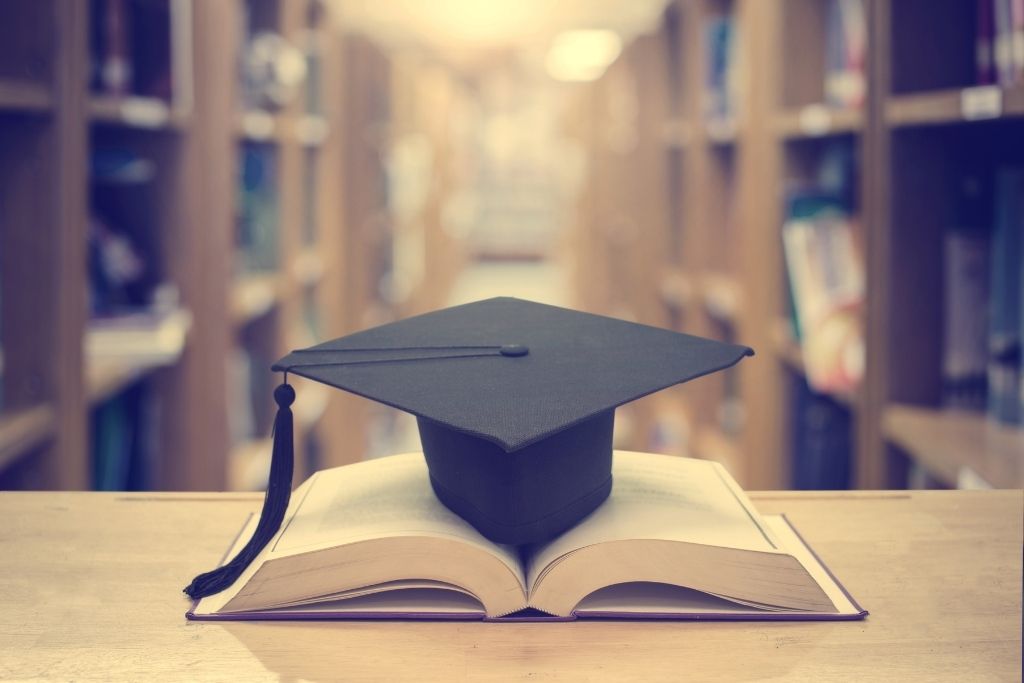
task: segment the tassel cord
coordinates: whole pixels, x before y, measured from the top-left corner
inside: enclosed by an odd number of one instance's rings
[[[183,590],[190,598],[197,599],[218,593],[233,584],[251,562],[264,548],[278,531],[286,513],[290,498],[294,467],[293,416],[290,408],[295,399],[294,389],[287,383],[287,373],[284,382],[274,390],[274,399],[278,406],[272,433],[273,447],[268,485],[259,522],[251,538],[231,561],[213,570],[199,575]]]

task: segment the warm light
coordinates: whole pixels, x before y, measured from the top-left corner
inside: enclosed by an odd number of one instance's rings
[[[617,58],[621,50],[621,38],[612,30],[570,30],[557,34],[547,54],[545,62],[546,70],[551,77],[561,81],[593,81],[600,77],[608,66]]]

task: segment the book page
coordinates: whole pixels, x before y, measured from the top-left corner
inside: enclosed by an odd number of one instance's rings
[[[327,547],[333,547],[370,539],[405,536],[453,538],[496,556],[523,582],[523,573],[518,554],[514,548],[493,543],[439,501],[432,491],[424,458],[419,452],[382,458],[318,472],[307,482],[294,513],[290,510],[285,526],[270,547],[270,557],[280,557]]]
[[[434,588],[407,588],[363,595],[356,597],[269,609],[260,612],[266,614],[289,614],[297,617],[317,615],[335,617],[353,617],[365,615],[381,618],[431,617],[460,616],[467,618],[482,619],[485,615],[484,608],[478,600],[464,593]]]
[[[800,562],[835,607],[834,611],[813,612],[792,610],[715,595],[677,586],[653,583],[630,583],[613,585],[590,594],[579,603],[574,611],[577,616],[602,616],[677,615],[681,616],[704,615],[740,615],[755,616],[767,613],[814,614],[824,616],[862,616],[866,613],[855,603],[807,546],[782,515],[767,515],[763,519],[783,548]]]
[[[780,550],[773,535],[762,522],[742,491],[719,464],[709,461],[652,454],[615,451],[613,462],[613,488],[608,500],[578,525],[532,553],[528,569],[529,586],[533,586],[538,576],[548,567],[573,551],[595,544],[621,540],[640,539],[665,540],[769,552]]]
[[[307,554],[385,538],[406,538],[455,540],[465,547],[484,552],[500,561],[519,585],[517,595],[521,596],[526,580],[517,549],[492,543],[441,503],[432,491],[425,461],[421,453],[410,453],[367,461],[318,472],[294,490],[282,528],[228,589],[200,600],[194,610],[194,614],[214,614],[228,609],[267,562],[292,557],[300,559]],[[258,515],[253,515],[224,558],[234,557],[250,538],[258,522]],[[408,576],[410,580],[423,579],[417,576]],[[235,606],[242,611],[249,607]]]

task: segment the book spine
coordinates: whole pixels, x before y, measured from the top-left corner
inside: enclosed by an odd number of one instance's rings
[[[995,186],[995,221],[992,245],[991,299],[990,306],[988,386],[988,413],[996,421],[1014,425],[1021,421],[1020,407],[1021,357],[1022,274],[1021,261],[1024,226],[1024,204],[1020,201],[1024,190],[1024,169],[1005,168],[998,171]]]
[[[994,61],[998,84],[1005,86],[1012,84],[1012,34],[1010,12],[1010,0],[994,0],[994,23],[995,27],[994,40]]]
[[[736,65],[738,60],[735,21],[727,15],[710,18],[705,26],[705,99],[704,108],[705,118],[712,121],[730,121],[736,113],[738,80]]]
[[[826,103],[843,108],[858,108],[862,106],[866,90],[864,71],[866,43],[866,18],[863,0],[830,0],[827,10],[826,28],[825,87]]]
[[[944,273],[943,282],[944,326],[942,368],[943,404],[948,407],[984,411],[986,396],[986,376],[988,360],[988,327],[987,308],[990,297],[990,210],[991,198],[986,195],[982,176],[969,174],[963,178],[956,199],[954,221],[946,232],[944,244]]]
[[[130,65],[127,7],[126,0],[107,0],[104,4],[103,25],[104,40],[100,55],[100,84],[103,91],[110,94],[119,95],[127,93],[131,79],[131,63]]]
[[[829,398],[816,393],[804,382],[799,382],[793,396],[791,439],[793,458],[793,488],[800,490],[839,490],[849,488],[852,457],[852,424],[850,411]]]
[[[944,336],[943,363],[943,404],[948,407],[983,411],[985,405],[988,344],[986,307],[989,299],[989,247],[987,235],[957,230],[948,232],[945,239]]]
[[[1012,81],[1014,85],[1024,84],[1024,0],[1011,0],[1011,49]]]
[[[993,6],[990,0],[980,0],[977,4],[976,63],[976,79],[979,84],[991,84],[995,82],[994,31]]]

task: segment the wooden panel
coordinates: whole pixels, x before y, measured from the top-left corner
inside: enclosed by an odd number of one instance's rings
[[[51,391],[55,395],[58,420],[55,448],[44,452],[46,478],[54,488],[86,488],[90,479],[86,446],[85,401],[82,339],[87,310],[85,286],[87,210],[86,177],[85,83],[88,60],[86,40],[87,10],[86,4],[75,0],[61,0],[57,22],[55,91],[57,111],[53,121],[56,127],[53,152],[54,191],[61,201],[53,203],[55,215],[50,234],[53,244],[59,245],[55,272],[59,275],[51,280],[58,289],[56,333],[46,351],[54,370],[50,380],[56,384]]]
[[[737,272],[743,283],[744,295],[737,331],[737,340],[751,346],[760,354],[737,367],[740,390],[744,400],[745,421],[742,438],[746,468],[745,487],[781,488],[788,485],[789,455],[783,450],[784,428],[784,370],[770,352],[772,323],[783,310],[784,301],[780,268],[783,261],[779,236],[781,221],[781,150],[770,128],[771,120],[761,112],[774,111],[781,75],[779,35],[781,18],[778,4],[747,0],[739,4],[742,22],[741,32],[747,35],[747,60],[757,66],[757,78],[751,78],[743,101],[745,121],[737,161],[738,186],[737,217],[739,232],[736,244],[738,251]]]
[[[53,436],[56,419],[55,411],[47,404],[17,411],[10,411],[0,415],[0,472],[16,460],[40,445]]]
[[[1015,680],[1021,672],[1022,495],[1018,492],[973,492],[755,493],[750,497],[761,513],[784,513],[855,598],[871,613],[865,621],[850,623],[633,622],[527,623],[362,622],[280,623],[186,623],[183,614],[190,604],[180,591],[190,578],[215,564],[248,515],[258,510],[262,495],[156,494],[0,494],[0,517],[19,522],[0,527],[0,569],[6,608],[0,614],[0,655],[8,678],[96,679],[143,680],[180,678],[186,664],[190,680],[331,680],[340,674],[351,679],[420,680],[546,678],[556,679],[659,680],[737,680],[755,676],[793,681],[850,680]],[[111,585],[119,585],[119,599],[110,600]],[[196,652],[195,660],[183,660],[182,652]]]
[[[194,2],[192,30],[196,69],[193,117],[196,124],[180,141],[175,192],[167,192],[167,197],[181,202],[176,208],[166,207],[179,239],[168,243],[168,270],[180,287],[184,305],[192,312],[194,321],[185,353],[161,389],[167,396],[168,411],[162,452],[167,453],[155,474],[159,488],[215,490],[224,488],[228,454],[226,368],[230,316],[228,286],[232,271],[231,248],[234,233],[235,159],[233,147],[235,92],[229,85],[237,78],[236,48],[239,43],[237,8],[231,3]]]
[[[780,105],[787,107],[823,102],[824,96],[826,37],[826,8],[831,0],[783,0],[779,3],[782,14],[780,26],[782,32],[779,41],[782,63],[786,66],[782,70],[781,91],[776,100],[768,103],[771,110]]]
[[[868,4],[868,108],[863,151],[864,181],[861,189],[865,232],[866,279],[865,332],[866,362],[860,408],[858,414],[856,456],[854,480],[858,488],[884,488],[890,485],[891,475],[886,449],[880,426],[882,407],[889,401],[889,338],[891,271],[893,255],[889,237],[892,224],[890,205],[892,194],[891,141],[889,131],[885,124],[883,104],[889,94],[891,81],[890,63],[891,43],[890,0],[875,0]]]

